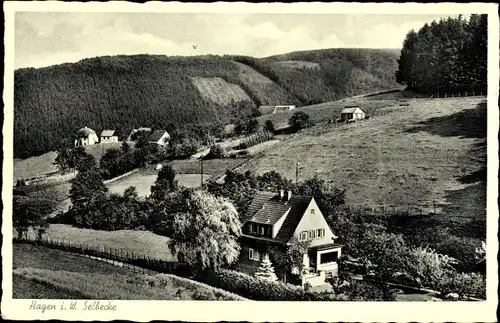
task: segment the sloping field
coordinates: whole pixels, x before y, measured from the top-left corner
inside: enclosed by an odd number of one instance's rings
[[[247,101],[251,101],[251,99],[241,87],[237,85],[228,83],[223,79],[219,77],[206,78],[200,77],[190,77],[194,85],[200,93],[202,97],[213,102],[224,106],[233,103],[231,102]]]
[[[53,164],[57,156],[56,152],[52,151],[45,154],[24,159],[14,159],[14,184],[19,179],[29,179],[35,177],[39,177],[58,172],[57,166]],[[121,148],[122,142],[117,143],[109,143],[90,145],[85,147],[85,151],[92,156],[98,161],[106,151],[106,150],[114,148]],[[130,141],[129,145],[133,147],[134,143]]]
[[[320,69],[320,67],[319,63],[304,61],[293,61],[289,60],[291,61],[282,61],[275,63],[281,65],[282,67],[293,68],[303,68]]]
[[[51,224],[46,233],[45,237],[56,240],[64,240],[68,242],[85,245],[98,245],[107,249],[126,250],[130,253],[132,252],[152,258],[164,260],[173,260],[173,257],[168,248],[168,238],[163,236],[157,235],[148,231],[123,230],[111,231],[104,231],[78,228],[63,224]],[[30,231],[30,235],[34,238],[34,233]]]
[[[373,118],[352,124],[339,126],[322,124],[289,138],[261,157],[251,160],[241,171],[252,170],[261,173],[272,170],[277,171],[291,179],[295,179],[295,161],[300,161],[299,181],[317,175],[340,187],[347,189],[347,198],[349,203],[412,205],[436,200],[437,203],[450,203],[448,213],[458,216],[473,217],[484,217],[485,211],[486,106],[484,98],[453,99],[412,100],[410,106],[393,106],[376,108]],[[315,120],[321,114],[317,112],[310,115]],[[324,114],[338,107],[324,108]]]
[[[307,113],[312,121],[315,122],[331,119],[336,119],[340,117],[340,113],[346,105],[357,105],[369,116],[373,115],[375,110],[384,107],[395,105],[397,105],[397,101],[393,100],[381,100],[377,101],[359,100],[355,100],[348,103],[345,102],[335,101],[318,104],[296,108],[292,110],[281,113],[275,114],[264,115],[257,118],[260,124],[264,126],[266,121],[270,120],[273,122],[276,129],[288,126],[288,121],[293,114],[299,111]]]
[[[298,104],[297,99],[291,95],[285,90],[268,78],[247,65],[238,62],[232,61],[237,67],[239,72],[238,73],[239,78],[244,85],[249,89],[251,89],[253,95],[264,105],[275,105]]]
[[[38,246],[26,244],[14,245],[13,298],[22,299],[106,299],[129,300],[172,300],[176,299],[191,300],[195,299],[214,300],[244,300],[241,297],[197,282],[171,275],[160,274],[152,276],[134,273],[113,265],[73,254]]]

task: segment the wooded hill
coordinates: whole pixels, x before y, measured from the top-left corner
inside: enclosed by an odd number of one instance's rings
[[[71,138],[77,129],[87,126],[99,132],[103,129],[116,129],[121,136],[126,136],[131,129],[142,126],[163,129],[195,123],[217,123],[224,124],[258,115],[258,106],[264,104],[289,104],[304,105],[338,99],[352,95],[392,88],[396,85],[394,75],[397,64],[397,54],[379,50],[331,49],[318,51],[299,52],[262,59],[238,56],[227,56],[171,57],[155,55],[113,56],[86,59],[76,63],[58,65],[39,69],[29,68],[15,70],[14,108],[14,153],[16,158],[24,158],[42,154],[55,149],[62,139]]]

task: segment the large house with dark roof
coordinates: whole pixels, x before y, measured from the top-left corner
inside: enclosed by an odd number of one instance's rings
[[[301,276],[301,284],[308,282],[314,286],[323,284],[326,277],[336,275],[338,267],[337,261],[341,254],[341,245],[335,243],[336,237],[332,231],[313,197],[295,195],[290,191],[281,190],[278,194],[267,192],[257,192],[242,221],[242,235],[240,239],[241,247],[240,257],[235,269],[254,275],[262,260],[268,257],[271,249],[285,251],[295,237],[300,241],[309,241],[309,252],[304,257],[304,270]],[[289,275],[292,273],[285,273],[283,268],[276,268],[277,275],[282,279],[284,274]]]

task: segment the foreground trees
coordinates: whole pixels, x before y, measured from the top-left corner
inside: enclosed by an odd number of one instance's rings
[[[188,190],[187,197],[184,201],[186,207],[180,212],[173,214],[173,229],[170,235],[171,239],[169,246],[172,252],[181,260],[188,262],[195,271],[220,269],[233,263],[238,259],[240,248],[238,238],[241,234],[241,226],[236,210],[229,200],[215,196],[200,190]]]
[[[48,227],[48,225],[46,217],[55,210],[56,206],[55,202],[51,200],[32,198],[26,196],[14,195],[13,200],[13,208],[12,212],[13,220],[13,226],[17,233],[17,237],[26,239],[30,228],[34,230],[37,238],[40,238]]]
[[[443,19],[438,22],[434,21],[430,24],[425,24],[418,32],[410,31],[407,35],[402,47],[398,70],[396,74],[396,81],[419,91],[435,94],[440,93],[449,95],[457,92],[486,93],[487,87],[487,15],[480,15],[472,14],[469,20],[461,18],[463,17]]]

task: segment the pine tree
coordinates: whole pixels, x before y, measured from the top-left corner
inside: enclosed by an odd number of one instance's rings
[[[277,281],[278,279],[274,271],[274,269],[270,260],[269,257],[264,257],[264,258],[261,262],[260,266],[255,274],[255,278],[256,277],[270,281]]]

